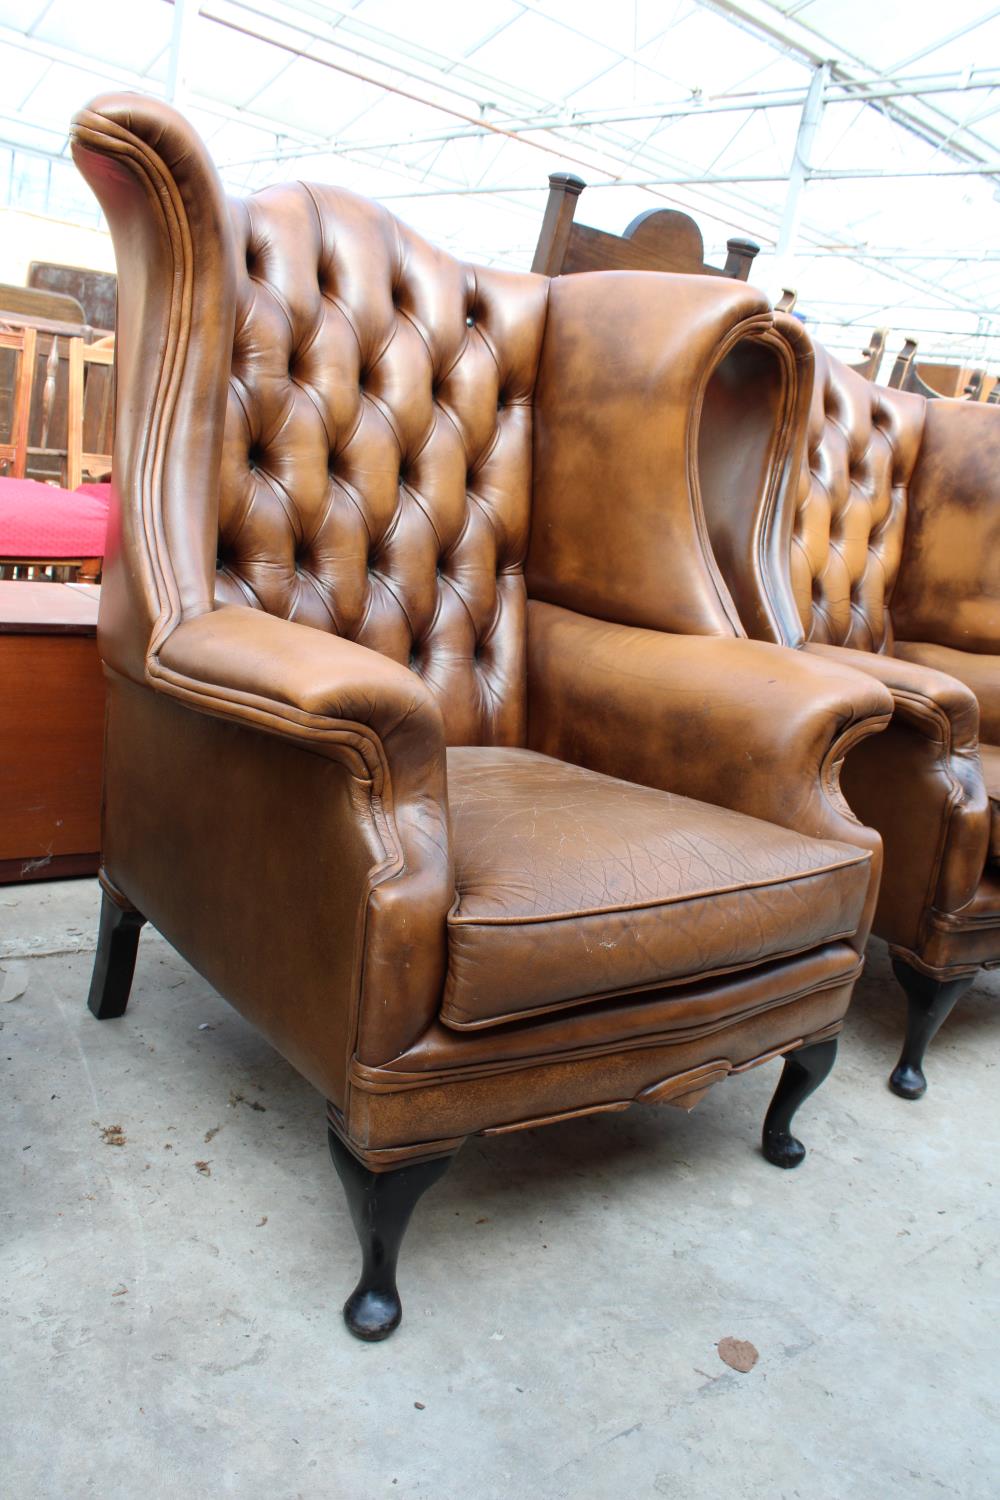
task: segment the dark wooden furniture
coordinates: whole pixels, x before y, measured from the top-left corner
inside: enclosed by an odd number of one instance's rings
[[[0,314],[22,314],[82,325],[85,321],[84,309],[75,297],[51,291],[9,284],[0,284]]]
[[[112,458],[114,335],[108,335],[92,344],[86,344],[80,337],[69,341],[69,374],[67,398],[67,422],[66,488],[74,491],[86,478],[99,481],[111,476]]]
[[[875,382],[884,357],[888,335],[888,328],[876,328],[873,332],[868,345],[862,353],[861,360],[849,366],[867,380]]]
[[[95,328],[107,332],[113,331],[115,326],[117,293],[117,276],[113,273],[53,263],[32,261],[29,268],[28,284],[30,288],[44,289],[72,297],[82,306],[86,321]]]
[[[948,398],[977,402],[984,398],[985,371],[979,368],[968,372],[964,387],[961,382],[967,371],[955,367],[939,365],[919,364],[916,360],[917,340],[907,337],[898,355],[888,382],[889,387],[921,395],[929,400]],[[948,383],[952,389],[941,388]]]
[[[727,240],[728,257],[722,269],[705,263],[702,233],[691,216],[674,209],[657,209],[644,212],[631,222],[620,237],[573,221],[577,201],[586,184],[574,174],[554,173],[549,176],[549,194],[531,270],[551,276],[610,269],[655,271],[723,276],[746,281],[760,246],[741,237]]]
[[[34,328],[10,328],[0,325],[0,349],[11,351],[13,362],[0,377],[0,471],[21,479],[26,474],[28,433],[35,359],[36,335]]]
[[[18,475],[75,489],[83,477],[103,480],[110,472],[113,414],[113,334],[103,333],[88,324],[67,322],[20,312],[0,311],[0,328],[12,334],[30,334],[34,352],[29,362],[34,372],[28,388],[27,445],[25,463],[9,471]],[[9,430],[16,383],[11,365],[0,367],[0,431]]]
[[[95,874],[99,864],[101,775],[105,690],[95,639],[99,592],[95,586],[25,582],[0,582],[0,679],[4,708],[4,732],[0,739],[0,883]]]

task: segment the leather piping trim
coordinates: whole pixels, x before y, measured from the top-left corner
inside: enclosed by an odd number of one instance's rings
[[[699,475],[698,448],[705,392],[711,378],[721,363],[737,344],[747,339],[756,339],[768,332],[773,326],[773,314],[768,310],[744,318],[725,335],[701,370],[693,397],[689,405],[685,437],[685,465],[692,512],[706,570],[714,585],[720,607],[732,626],[735,638],[744,638],[746,634],[741,622],[734,602],[715,559],[704,509]]]
[[[770,349],[777,357],[784,376],[782,412],[770,446],[767,487],[758,512],[754,538],[757,576],[761,583],[759,599],[767,613],[776,642],[797,648],[802,642],[801,626],[798,639],[792,639],[783,626],[781,613],[772,597],[772,578],[767,556],[772,527],[778,517],[779,503],[787,484],[794,484],[795,476],[785,471],[795,443],[801,391],[798,359],[782,326],[787,320],[776,316],[772,327],[753,339]]]
[[[404,1164],[414,1160],[427,1161],[454,1155],[464,1143],[466,1136],[446,1138],[380,1149],[369,1152],[352,1139],[343,1114],[332,1101],[327,1101],[327,1123],[344,1145],[357,1159],[374,1172],[387,1171],[399,1164]]]
[[[107,873],[105,866],[100,864],[97,874],[99,884],[104,894],[121,910],[125,912],[132,912],[137,910],[129,899],[112,880]]]
[[[151,655],[181,619],[180,592],[170,565],[162,523],[162,477],[166,448],[184,370],[193,301],[193,256],[189,225],[177,184],[161,158],[139,138],[105,117],[87,110],[73,122],[70,139],[82,149],[131,161],[152,205],[158,210],[178,275],[173,278],[157,385],[147,406],[148,421],[144,423],[139,472],[139,497],[143,524],[138,549],[158,611],[148,649]]]
[[[838,815],[859,827],[864,827],[847,801],[841,788],[840,774],[844,759],[857,744],[871,735],[882,731],[889,726],[893,715],[889,714],[871,715],[861,719],[852,719],[831,744],[819,768],[819,782],[821,793],[824,799]]]
[[[631,1038],[540,1054],[416,1073],[385,1065],[379,1068],[363,1064],[355,1057],[351,1061],[349,1085],[369,1093],[393,1093],[521,1071],[542,1066],[554,1065],[662,1045],[680,1044],[717,1034],[732,1026],[809,996],[856,982],[864,967],[863,959],[859,960],[842,974],[804,987],[730,1016],[699,1025],[641,1034]]]
[[[752,971],[757,967],[794,958],[813,951],[818,945],[814,942],[799,947],[761,956],[749,964],[745,960],[721,967],[659,980],[623,989],[619,988],[573,997],[546,1005],[507,1013],[484,1020],[464,1022],[453,1019],[443,1013],[438,1017],[442,1024],[459,1033],[489,1031],[499,1025],[530,1021],[535,1018],[610,999],[655,994],[677,989],[686,984]],[[821,944],[847,942],[855,935],[853,929],[829,935]]]
[[[776,875],[747,884],[735,883],[724,886],[705,888],[682,894],[664,896],[643,901],[627,902],[577,910],[569,910],[518,917],[475,917],[448,914],[449,926],[472,927],[512,927],[555,922],[682,905],[688,902],[723,896],[730,894],[766,889],[779,885],[792,885],[869,861],[871,857],[870,851],[859,849],[854,857],[839,860],[793,875]],[[844,934],[835,934],[829,940],[834,941]]]
[[[602,1113],[623,1111],[638,1103],[665,1104],[691,1109],[710,1087],[728,1077],[742,1074],[781,1055],[787,1055],[807,1045],[837,1036],[842,1028],[842,1021],[836,1021],[816,1032],[789,1041],[777,1049],[770,1049],[736,1066],[723,1059],[701,1065],[643,1088],[633,1098],[600,1102],[548,1115],[530,1118],[495,1127],[485,1127],[472,1133],[482,1136],[500,1135]],[[355,1157],[374,1172],[389,1170],[397,1165],[454,1155],[467,1137],[463,1136],[411,1143],[369,1151],[350,1138],[344,1116],[332,1102],[328,1102],[327,1116],[329,1125]]]
[[[890,957],[901,959],[925,975],[933,979],[946,980],[967,976],[973,976],[982,968],[996,967],[1000,960],[970,964],[957,964],[944,967],[930,965],[912,950],[898,945],[889,944]]]

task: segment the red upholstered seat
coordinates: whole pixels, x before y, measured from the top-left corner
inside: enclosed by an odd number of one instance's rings
[[[110,485],[88,485],[75,492],[27,479],[0,478],[0,557],[7,559],[28,558],[35,560],[50,560],[103,557],[109,502]]]

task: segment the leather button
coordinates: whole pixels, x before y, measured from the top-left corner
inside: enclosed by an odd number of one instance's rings
[[[475,319],[474,314],[470,313],[466,317],[465,322],[467,327],[473,327],[475,323]]]

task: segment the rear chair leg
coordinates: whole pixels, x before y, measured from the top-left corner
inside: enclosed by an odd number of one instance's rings
[[[119,1017],[125,1014],[133,977],[140,931],[146,919],[132,907],[119,904],[103,889],[98,941],[88,1001],[89,1010],[100,1020]]]
[[[786,1055],[783,1070],[764,1122],[762,1137],[762,1150],[766,1159],[775,1166],[793,1168],[799,1165],[806,1154],[805,1147],[790,1131],[791,1121],[797,1109],[823,1082],[833,1067],[837,1052],[837,1038],[832,1038],[805,1046]]]
[[[893,958],[892,963],[894,974],[907,995],[908,1007],[907,1029],[900,1058],[890,1077],[889,1087],[897,1096],[910,1100],[920,1098],[926,1091],[927,1085],[922,1066],[926,1049],[959,998],[972,984],[974,976],[964,976],[948,981],[934,980],[899,958]]]
[[[396,1285],[396,1266],[401,1243],[416,1203],[425,1191],[443,1176],[452,1158],[444,1157],[375,1174],[356,1158],[331,1127],[329,1131],[329,1146],[333,1162],[343,1185],[362,1252],[362,1269],[360,1281],[342,1309],[349,1332],[366,1341],[379,1341],[392,1333],[401,1321],[402,1307]]]

